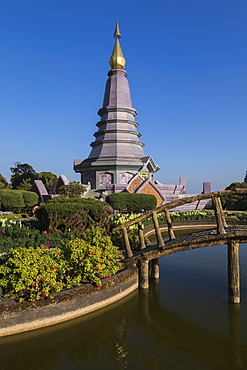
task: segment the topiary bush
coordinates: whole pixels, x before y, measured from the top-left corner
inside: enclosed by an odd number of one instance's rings
[[[33,207],[38,204],[38,195],[35,193],[30,191],[18,190],[4,189],[0,189],[0,206],[1,211],[6,211],[23,212],[30,211],[32,207]]]
[[[0,196],[1,210],[4,211],[9,211],[20,212],[24,209],[25,205],[23,196],[21,191],[6,189],[0,189]]]
[[[82,231],[94,224],[100,227],[104,227],[112,212],[112,209],[103,202],[94,199],[77,197],[73,198],[61,198],[57,197],[40,206],[36,212],[36,217],[40,220],[42,229],[50,232],[59,231],[65,232],[69,231],[73,232],[78,230]]]
[[[155,196],[150,194],[131,193],[125,192],[119,192],[121,193],[117,193],[109,194],[106,198],[106,202],[115,210],[122,211],[126,211],[129,213],[133,213],[131,212],[137,213],[141,211],[146,211],[154,209],[157,205],[157,200]]]
[[[22,195],[24,200],[25,208],[26,210],[30,210],[31,209],[38,204],[39,199],[38,194],[34,193],[36,192],[28,191],[22,191]]]

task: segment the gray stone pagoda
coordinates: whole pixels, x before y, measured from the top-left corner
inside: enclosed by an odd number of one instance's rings
[[[143,149],[144,145],[140,140],[141,135],[137,130],[138,124],[135,120],[137,112],[132,106],[129,84],[127,78],[127,73],[124,69],[126,62],[122,52],[119,40],[121,36],[117,22],[114,34],[115,42],[109,63],[111,68],[108,74],[102,108],[97,112],[101,118],[97,125],[99,130],[94,133],[95,141],[90,144],[92,148],[90,153],[87,159],[74,161],[74,168],[75,172],[81,173],[81,182],[85,184],[90,183],[92,189],[106,188],[114,184],[122,187],[128,183],[136,174],[140,174],[143,179],[149,179],[153,180],[153,174],[160,169],[150,156],[145,156]]]

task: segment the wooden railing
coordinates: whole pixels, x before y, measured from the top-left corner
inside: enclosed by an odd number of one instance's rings
[[[137,224],[140,243],[140,249],[146,248],[144,235],[142,227],[142,222],[148,218],[152,218],[154,228],[156,236],[157,243],[157,247],[160,248],[164,247],[165,243],[163,239],[157,216],[159,213],[164,212],[166,218],[168,233],[170,239],[175,239],[175,234],[172,225],[171,217],[169,210],[187,203],[191,203],[195,201],[199,201],[205,199],[211,199],[213,203],[218,234],[225,234],[226,232],[227,224],[224,215],[221,200],[222,196],[236,195],[240,195],[247,194],[247,188],[245,189],[240,189],[219,191],[205,194],[201,194],[194,196],[180,199],[167,203],[156,208],[143,214],[112,229],[113,232],[118,230],[122,231],[125,243],[126,251],[126,257],[129,258],[133,256],[128,236],[128,228],[129,226]]]

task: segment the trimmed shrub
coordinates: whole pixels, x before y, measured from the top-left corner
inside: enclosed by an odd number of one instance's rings
[[[18,212],[30,210],[33,207],[38,204],[38,196],[36,193],[29,191],[20,190],[4,189],[0,189],[0,209],[3,211],[11,211]]]
[[[103,202],[94,199],[77,197],[73,198],[61,198],[57,197],[40,206],[36,212],[36,217],[40,220],[42,229],[47,230],[51,232],[58,231],[66,232],[69,231],[73,232],[78,230],[83,231],[93,224],[97,224],[99,227],[103,227],[113,210]]]
[[[34,193],[36,192],[28,191],[22,191],[22,194],[24,199],[25,207],[26,209],[30,209],[37,205],[39,199],[38,194]]]
[[[146,211],[154,209],[157,205],[157,200],[155,196],[150,194],[130,193],[124,192],[119,193],[109,194],[106,199],[106,202],[114,209],[120,211],[126,211],[129,213],[135,212],[135,213],[139,212],[143,210]]]
[[[25,206],[25,205],[23,196],[21,191],[9,190],[1,189],[0,192],[0,196],[1,210],[6,211],[12,211],[19,212],[26,207]]]

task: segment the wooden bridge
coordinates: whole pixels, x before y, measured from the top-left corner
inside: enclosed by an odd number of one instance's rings
[[[240,282],[239,259],[239,243],[247,243],[247,224],[237,223],[232,226],[228,226],[226,222],[222,207],[221,196],[242,195],[247,194],[247,189],[236,189],[234,190],[228,190],[196,195],[192,197],[184,198],[161,205],[155,209],[122,224],[112,229],[112,231],[122,230],[126,249],[126,255],[125,264],[136,264],[139,268],[139,286],[144,289],[149,289],[149,274],[153,278],[159,278],[159,257],[177,252],[210,246],[228,244],[228,289],[229,301],[235,303],[240,303]],[[184,204],[202,200],[203,199],[211,199],[213,203],[216,223],[216,228],[196,232],[186,235],[176,237],[174,231],[169,210]],[[146,247],[145,242],[145,238],[142,223],[148,218],[152,218],[154,231],[156,236],[156,244],[150,247]],[[137,252],[132,252],[128,236],[128,227],[137,224],[140,244],[140,248]],[[158,213],[164,213],[166,217],[169,240],[164,241],[158,219]]]

